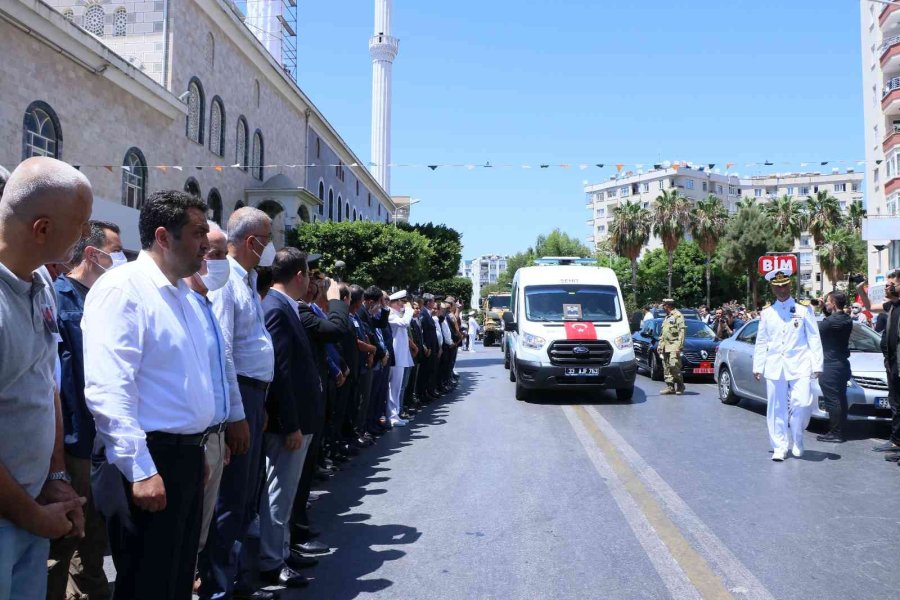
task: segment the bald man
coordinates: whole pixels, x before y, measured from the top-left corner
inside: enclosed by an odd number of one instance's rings
[[[12,172],[0,198],[0,374],[0,599],[44,599],[46,592],[49,540],[82,533],[84,520],[81,506],[84,502],[71,487],[64,461],[61,410],[55,389],[54,372],[59,338],[55,299],[49,274],[41,264],[70,261],[76,243],[85,232],[93,201],[91,184],[79,171],[55,159],[40,157],[25,160]]]

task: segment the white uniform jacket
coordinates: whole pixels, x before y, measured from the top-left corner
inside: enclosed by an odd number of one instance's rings
[[[793,298],[789,298],[784,302],[776,301],[773,305],[763,310],[760,317],[754,352],[753,373],[762,373],[767,380],[779,380],[782,376],[786,380],[795,380],[822,372],[823,364],[823,353],[817,323],[812,309],[796,302]]]
[[[391,310],[389,317],[389,322],[393,339],[393,351],[395,358],[395,365],[402,368],[415,366],[409,349],[408,330],[413,317],[413,309],[407,304],[403,312]]]

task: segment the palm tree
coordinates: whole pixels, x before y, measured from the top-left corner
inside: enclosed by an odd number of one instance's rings
[[[651,215],[649,210],[642,208],[639,202],[625,201],[612,208],[612,214],[613,219],[609,231],[609,238],[614,252],[629,259],[631,263],[633,297],[635,305],[637,305],[637,260],[640,253],[649,240],[651,229]]]
[[[688,199],[680,195],[676,189],[662,191],[656,199],[653,208],[653,234],[661,238],[663,245],[668,257],[668,296],[672,297],[672,286],[673,258],[674,252],[684,235],[690,214],[691,203]]]
[[[816,197],[808,196],[806,201],[807,223],[807,229],[812,236],[816,246],[821,245],[828,230],[841,225],[842,216],[838,200],[823,190],[816,193]]]
[[[756,205],[756,199],[752,196],[741,196],[740,200],[736,204],[736,212],[738,212],[742,209],[751,207]]]
[[[800,237],[806,226],[806,216],[801,203],[793,200],[791,196],[785,195],[781,197],[773,200],[765,206],[765,212],[774,222],[779,235],[783,234],[789,236],[792,241]]]
[[[832,282],[833,290],[835,290],[837,281],[843,279],[851,268],[854,261],[854,253],[853,238],[856,234],[846,227],[838,226],[825,231],[822,243],[817,245],[816,253],[822,270]]]
[[[857,234],[861,233],[862,224],[863,220],[866,216],[866,211],[861,200],[855,200],[848,206],[848,221],[850,226]]]
[[[720,240],[725,232],[729,215],[721,200],[717,196],[710,194],[706,199],[698,201],[691,213],[691,220],[690,227],[692,235],[706,255],[706,266],[705,270],[706,282],[706,305],[710,306],[711,268],[711,257],[715,252]]]

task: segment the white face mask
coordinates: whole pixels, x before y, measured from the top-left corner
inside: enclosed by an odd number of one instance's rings
[[[218,260],[205,260],[207,271],[207,275],[199,275],[201,280],[208,291],[214,291],[223,287],[228,281],[230,274],[230,266],[227,259],[220,259]]]
[[[262,254],[256,254],[259,258],[259,262],[258,266],[266,268],[267,267],[271,267],[274,261],[276,255],[276,251],[273,243],[270,241],[264,248]]]
[[[98,263],[94,263],[106,272],[113,269],[114,269],[127,263],[128,262],[127,258],[123,252],[119,251],[108,253],[101,250],[97,249],[99,253],[100,252],[109,256],[112,262],[111,267],[104,267]]]

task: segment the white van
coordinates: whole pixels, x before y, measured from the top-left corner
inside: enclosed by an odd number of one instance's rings
[[[503,315],[510,369],[510,380],[516,383],[516,399],[523,400],[532,389],[562,389],[585,390],[615,389],[619,401],[631,401],[637,372],[630,329],[625,312],[625,306],[617,277],[611,269],[565,263],[570,261],[558,261],[563,263],[521,268],[514,275],[510,310]]]

